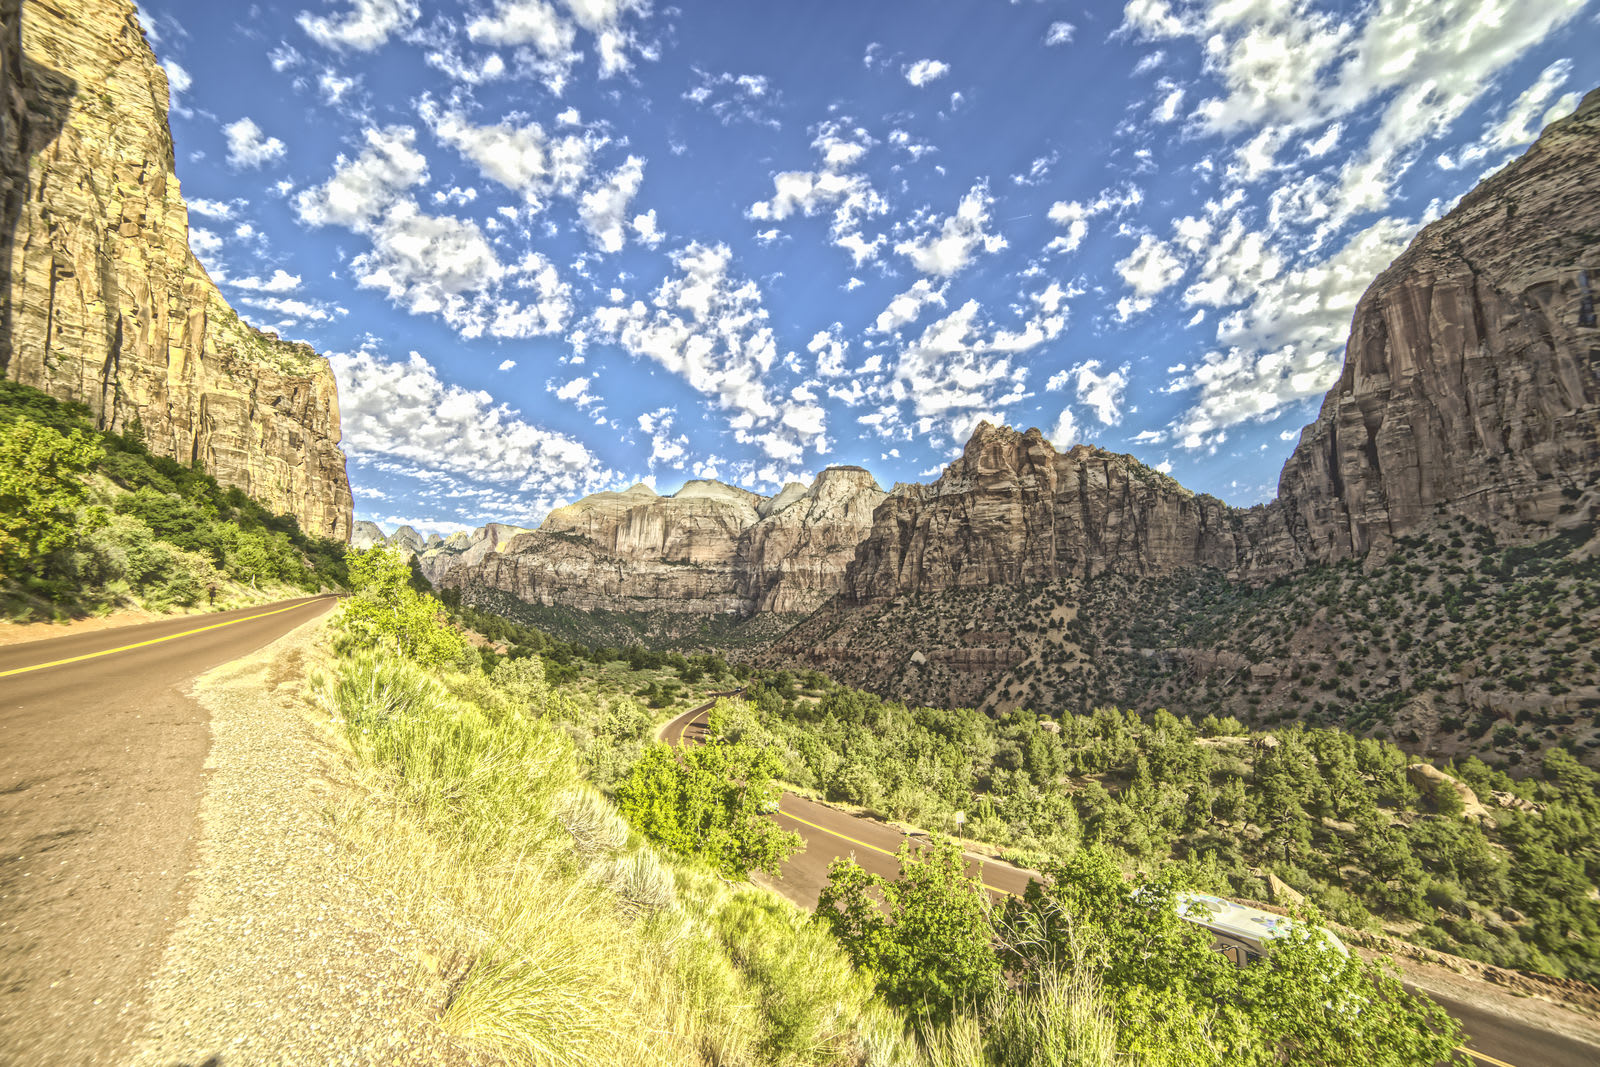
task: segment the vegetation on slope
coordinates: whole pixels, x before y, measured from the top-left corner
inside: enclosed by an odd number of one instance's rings
[[[1476,755],[1499,768],[1537,767],[1543,750],[1568,742],[1586,764],[1600,763],[1600,559],[1593,526],[1584,524],[1536,545],[1501,545],[1489,530],[1456,519],[1425,536],[1402,539],[1390,555],[1310,568],[1256,587],[1201,568],[1149,580],[1108,573],[1088,580],[941,592],[852,611],[823,609],[760,659],[772,666],[798,659],[824,668],[841,681],[913,702],[970,704],[988,710],[1087,711],[1112,704],[1152,712],[1159,706],[1192,718],[1233,716],[1258,727],[1296,720],[1391,740],[1429,757]]]
[[[202,470],[147,451],[137,422],[125,435],[96,431],[88,409],[12,382],[0,381],[0,603],[9,617],[21,619],[83,613],[135,602],[159,611],[219,599],[225,602],[243,586],[284,594],[344,585],[344,544],[302,534],[294,517],[272,515],[238,488],[224,488]]]
[[[1411,770],[1413,761],[1393,744],[1329,729],[1294,725],[1269,733],[1248,733],[1235,719],[1208,717],[1195,724],[1161,710],[1147,718],[1111,707],[1056,720],[1021,711],[997,717],[969,709],[914,708],[829,683],[816,673],[762,672],[751,681],[746,703],[718,709],[712,728],[728,739],[777,752],[785,780],[831,801],[864,807],[936,831],[953,832],[955,812],[968,813],[965,835],[992,843],[1030,867],[1067,859],[1084,846],[1104,847],[1132,869],[1153,872],[1177,862],[1197,887],[1259,900],[1272,899],[1269,876],[1304,894],[1335,920],[1362,928],[1384,927],[1420,943],[1491,963],[1600,982],[1600,904],[1589,890],[1600,876],[1600,776],[1557,747],[1544,754],[1537,776],[1515,780],[1472,757],[1446,768],[1493,807],[1467,815],[1458,789]]]
[[[325,701],[368,774],[376,804],[341,816],[417,906],[443,909],[434,922],[461,961],[460,993],[441,1024],[515,1062],[651,1062],[873,1064],[1341,1063],[1346,1047],[1372,1052],[1373,1063],[1433,1064],[1458,1040],[1454,1026],[1424,1002],[1399,994],[1392,979],[1310,945],[1289,945],[1250,975],[1225,974],[1207,939],[1176,917],[1170,892],[1193,881],[1178,865],[1156,880],[1126,880],[1108,855],[1075,850],[1055,869],[1053,891],[998,912],[963,873],[950,845],[904,856],[908,877],[890,887],[838,866],[829,907],[814,921],[775,897],[718,877],[764,866],[775,857],[754,817],[785,754],[757,721],[760,710],[735,699],[719,704],[705,758],[683,758],[646,738],[676,707],[651,715],[633,694],[671,672],[688,702],[728,684],[726,663],[659,653],[575,650],[516,625],[467,614],[495,634],[506,655],[424,636],[413,622],[444,607],[413,591],[400,558],[379,550],[351,564],[357,593],[337,675],[324,683]],[[605,784],[636,821],[631,830],[594,788]],[[548,1017],[575,1012],[564,1044]],[[575,1007],[579,972],[595,973]],[[436,664],[428,671],[397,662],[422,657]],[[772,678],[757,687],[770,706]],[[1326,1012],[1330,996],[1350,1010]],[[554,685],[546,666],[567,672]]]

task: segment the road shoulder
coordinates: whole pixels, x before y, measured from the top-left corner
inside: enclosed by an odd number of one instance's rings
[[[193,695],[210,713],[212,736],[197,863],[190,875],[190,906],[168,946],[153,985],[150,1018],[133,1062],[141,1067],[177,1063],[297,1063],[338,1062],[346,1064],[452,1063],[460,1057],[430,1020],[449,993],[430,967],[429,938],[402,920],[387,891],[358,870],[330,818],[347,786],[338,750],[306,701],[306,679],[322,660],[329,617],[323,615],[257,653],[201,676]]]

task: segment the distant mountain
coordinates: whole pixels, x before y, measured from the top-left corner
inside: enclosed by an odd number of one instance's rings
[[[71,0],[65,3],[0,1],[0,70],[5,74],[0,102],[0,258],[7,265],[0,292],[0,374],[63,399],[87,404],[100,429],[122,432],[140,425],[152,453],[198,463],[225,485],[240,487],[271,511],[293,514],[307,534],[344,539],[351,533],[351,497],[340,440],[337,388],[327,361],[303,344],[290,344],[241,322],[190,251],[187,209],[174,170],[166,76],[145,40],[130,0]]]

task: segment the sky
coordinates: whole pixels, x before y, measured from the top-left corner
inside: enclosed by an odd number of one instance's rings
[[[1126,4],[1030,0],[652,3],[648,0],[306,0],[269,5],[203,0],[139,0],[140,19],[169,78],[178,175],[190,208],[191,246],[243,318],[326,353],[336,373],[357,518],[445,533],[494,521],[527,525],[584,494],[645,481],[663,493],[707,477],[767,494],[835,463],[864,465],[884,484],[935,479],[982,420],[1040,429],[1060,448],[1083,442],[1126,453],[1237,506],[1271,500],[1282,464],[1338,374],[1355,301],[1414,235],[1600,83],[1600,0],[1127,0]]]

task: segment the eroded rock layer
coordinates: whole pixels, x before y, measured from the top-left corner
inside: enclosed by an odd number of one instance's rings
[[[419,554],[422,570],[439,586],[503,591],[525,602],[589,611],[746,616],[758,612],[795,613],[813,610],[842,589],[845,570],[884,495],[870,475],[859,467],[825,469],[811,486],[790,486],[772,499],[712,481],[691,481],[671,497],[659,496],[647,486],[595,494],[551,513],[536,531],[517,532],[507,538],[508,527],[486,527]]]
[[[1514,535],[1535,534],[1575,512],[1600,470],[1600,340],[1595,314],[1600,277],[1600,90],[1595,90],[1572,117],[1550,125],[1526,155],[1477,187],[1443,218],[1426,227],[1365,293],[1355,313],[1342,374],[1281,474],[1278,504],[1302,553],[1320,561],[1358,555],[1427,525],[1443,514],[1458,515]]]
[[[174,172],[166,77],[145,40],[129,0],[29,0],[17,17],[15,0],[7,0],[5,30],[20,22],[17,63],[7,57],[0,169],[6,180],[4,253],[9,264],[0,323],[0,369],[9,378],[90,407],[102,428],[123,432],[137,420],[152,451],[201,464],[222,483],[240,487],[267,507],[294,515],[308,533],[343,539],[351,534],[351,497],[341,450],[336,385],[328,363],[305,345],[288,343],[240,322],[188,248],[188,213]]]

